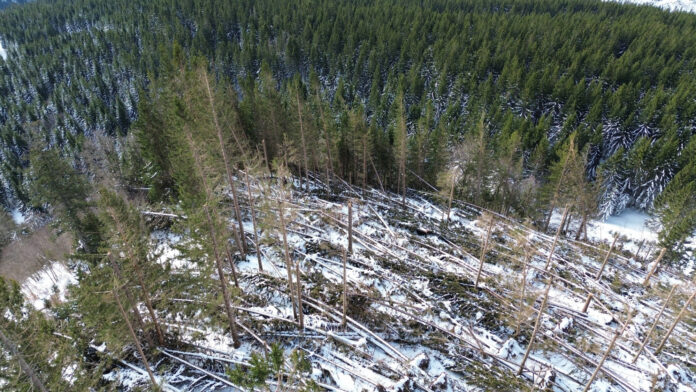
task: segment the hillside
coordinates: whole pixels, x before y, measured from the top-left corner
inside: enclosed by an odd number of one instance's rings
[[[375,128],[376,139],[369,152],[382,172],[393,166],[393,158],[383,152],[393,150],[394,118],[402,97],[409,139],[408,156],[418,175],[433,183],[449,159],[442,149],[452,149],[474,132],[482,119],[491,138],[486,141],[488,153],[497,158],[511,155],[522,161],[516,177],[533,178],[541,185],[548,182],[552,166],[562,158],[563,146],[574,135],[590,180],[599,182],[599,215],[607,217],[629,207],[647,210],[680,204],[674,200],[694,178],[686,169],[693,165],[695,98],[693,65],[696,60],[696,15],[593,1],[464,1],[400,2],[388,1],[378,4],[316,1],[295,7],[272,1],[236,2],[219,8],[213,1],[183,0],[170,5],[154,1],[62,1],[29,3],[0,13],[0,36],[9,55],[0,68],[0,153],[5,164],[0,167],[0,202],[7,210],[37,208],[28,191],[31,148],[58,147],[81,167],[94,158],[87,153],[104,147],[92,145],[105,137],[117,139],[128,133],[137,116],[141,93],[156,76],[170,44],[178,43],[187,55],[204,55],[216,78],[228,79],[242,101],[267,70],[282,92],[298,76],[306,86],[314,73],[326,103],[330,103],[336,117],[334,154],[343,151],[345,166],[360,155],[339,138],[349,108],[362,107],[366,125]],[[498,194],[472,194],[477,203],[496,208]],[[258,135],[247,114],[243,126],[246,133]],[[515,205],[519,216],[535,213]],[[344,174],[356,176],[355,168],[344,167]],[[410,172],[406,181],[418,184]],[[408,20],[409,29],[399,27]]]
[[[696,14],[595,0],[308,0],[289,2],[266,0],[37,0],[0,11],[0,391],[393,391],[696,392],[696,312],[696,89]]]
[[[242,345],[236,350],[227,332],[185,312],[160,313],[160,322],[167,334],[177,338],[149,359],[166,390],[224,390],[240,383],[223,372],[230,367],[248,366],[254,352],[263,353],[272,341],[286,351],[299,350],[309,364],[295,381],[301,386],[312,380],[320,389],[338,391],[381,390],[518,391],[527,390],[582,391],[597,367],[602,368],[589,390],[596,391],[689,391],[696,387],[693,370],[693,313],[682,319],[659,354],[655,351],[688,296],[696,289],[684,275],[662,267],[645,286],[644,281],[656,254],[644,247],[637,256],[616,246],[606,261],[608,243],[587,245],[561,235],[559,240],[521,225],[507,218],[456,200],[447,223],[445,207],[414,191],[402,207],[400,196],[336,184],[331,191],[321,182],[313,181],[304,185],[310,192],[299,189],[300,180],[295,180],[295,189],[287,202],[287,243],[301,280],[304,328],[300,329],[288,294],[286,265],[281,245],[261,245],[261,263],[255,253],[235,265],[241,295],[235,300]],[[172,276],[206,270],[183,255],[177,248],[184,246],[181,236],[159,231],[152,236],[160,262],[168,267]],[[147,375],[133,358],[104,376],[120,382],[129,389],[148,384]],[[535,326],[535,318],[541,306],[542,317],[521,376],[516,375]],[[283,199],[283,192],[252,184],[254,198]],[[343,251],[348,248],[348,200],[352,201],[352,250],[343,266]],[[167,300],[198,305],[198,298],[182,293]],[[481,269],[481,248],[490,226],[490,236]],[[346,283],[346,325],[342,325],[344,278]],[[251,216],[245,213],[244,227],[253,233]],[[678,287],[662,312],[668,292]],[[639,356],[640,342],[649,342]],[[606,260],[600,279],[595,278]],[[588,295],[594,296],[585,310]],[[109,353],[109,344],[100,349]]]

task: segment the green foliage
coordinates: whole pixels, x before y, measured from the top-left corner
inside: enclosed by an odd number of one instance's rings
[[[227,369],[227,374],[233,384],[252,391],[263,386],[270,390],[267,382],[272,381],[276,384],[276,390],[282,390],[281,385],[298,388],[302,391],[316,391],[321,390],[312,379],[306,380],[306,384],[299,382],[301,378],[311,372],[311,364],[305,356],[303,351],[295,349],[287,357],[279,343],[273,343],[270,350],[263,355],[256,352],[252,353],[249,361],[249,365],[244,367],[239,366]]]
[[[59,218],[65,229],[69,230],[75,233],[78,239],[87,252],[94,252],[98,247],[101,241],[101,229],[97,217],[92,211],[92,204],[88,199],[92,190],[85,176],[70,165],[68,161],[60,156],[57,150],[32,150],[31,180],[30,184],[33,201],[36,206],[48,205]]]
[[[172,72],[199,61],[210,68],[214,79],[238,89],[229,95],[242,134],[260,151],[264,140],[269,160],[278,157],[285,133],[297,151],[307,151],[308,168],[326,167],[326,163],[347,179],[381,182],[393,190],[399,186],[399,163],[406,154],[408,171],[406,182],[412,187],[426,187],[412,172],[432,184],[445,166],[446,150],[476,131],[481,112],[486,112],[487,150],[493,158],[491,189],[474,184],[474,201],[525,216],[534,192],[509,192],[513,188],[534,189],[557,159],[549,154],[577,131],[578,152],[587,151],[586,170],[592,180],[601,162],[610,159],[620,147],[631,159],[624,186],[602,184],[603,214],[632,204],[646,209],[674,175],[695,159],[675,160],[694,133],[691,120],[696,112],[693,66],[696,43],[694,14],[665,12],[653,8],[583,0],[575,1],[487,0],[345,2],[314,0],[298,5],[266,0],[254,2],[242,1],[221,5],[199,0],[181,0],[165,6],[161,1],[59,1],[12,8],[0,15],[2,37],[17,47],[2,65],[0,105],[7,112],[0,117],[1,177],[8,188],[0,190],[0,204],[27,200],[23,174],[30,143],[79,154],[86,134],[123,135],[132,124],[142,149],[127,149],[121,158],[131,185],[150,187],[152,201],[175,197],[170,120],[177,96],[167,87],[179,77]],[[298,96],[308,145],[300,146]],[[157,28],[142,29],[156,21]],[[206,59],[189,61],[196,54]],[[232,96],[241,91],[242,102]],[[397,125],[395,113],[403,114]]]

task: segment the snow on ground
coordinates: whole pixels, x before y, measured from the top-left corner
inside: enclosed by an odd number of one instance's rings
[[[599,240],[604,241],[610,241],[615,234],[626,237],[634,242],[638,243],[643,240],[653,242],[657,241],[657,231],[648,226],[648,221],[653,218],[647,213],[633,209],[627,208],[620,214],[615,216],[611,216],[604,221],[590,221],[588,229],[588,239],[595,241]]]
[[[641,5],[649,5],[665,9],[672,11],[677,11],[696,12],[696,0],[618,0],[618,2],[625,3],[631,3]],[[604,0],[607,1],[617,1],[615,0]]]
[[[68,285],[77,283],[75,275],[61,262],[53,262],[31,276],[21,285],[21,291],[37,310],[44,309],[46,300],[56,300],[61,301],[65,299],[66,289]]]
[[[19,209],[16,209],[11,211],[11,216],[15,224],[19,225],[23,224],[26,220],[26,218]],[[0,55],[2,52],[2,48],[0,45]]]
[[[7,60],[7,53],[2,44],[2,42],[0,39],[0,56],[3,60]]]
[[[626,241],[622,247],[635,253],[642,243],[656,243],[658,239],[657,234],[658,229],[653,228],[649,223],[652,218],[648,213],[636,210],[631,208],[627,208],[619,215],[611,216],[604,221],[598,220],[589,220],[587,224],[587,239],[591,242],[595,243],[600,242],[611,243],[615,234]],[[549,226],[555,229],[560,223],[562,215],[562,209],[557,209],[553,214]],[[569,231],[572,235],[577,232],[579,224],[579,219],[575,216],[569,227]]]

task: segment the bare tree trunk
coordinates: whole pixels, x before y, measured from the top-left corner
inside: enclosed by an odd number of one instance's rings
[[[372,157],[370,157],[370,162],[374,172],[376,176],[382,192],[385,192],[384,186],[378,173],[373,161]]]
[[[300,131],[302,147],[303,157],[304,173],[305,181],[307,181],[308,162],[307,155],[303,124],[302,117],[301,105],[299,95],[299,89],[296,94],[297,99],[298,113],[299,120],[300,124]],[[303,179],[301,174],[300,178]]]
[[[634,255],[635,255],[635,259],[638,260],[639,258],[638,256],[645,243],[645,240],[642,240],[640,243],[638,248]]]
[[[618,238],[618,234],[615,234],[613,241],[606,255],[598,272],[596,276],[596,280],[600,280],[602,276],[604,270],[610,256],[613,250],[615,245]]]
[[[599,372],[602,368],[604,363],[610,354],[619,336],[621,336],[626,328],[630,322],[630,309],[629,312],[629,321],[628,319],[620,330],[616,332],[613,338],[595,370],[592,374],[588,382],[582,392],[588,392],[591,386]]]
[[[678,285],[674,285],[670,291],[668,296],[660,310],[658,314],[654,319],[652,324],[646,335],[641,343],[640,347],[631,362],[633,365],[640,356],[644,348],[647,344],[654,330],[662,316],[663,313],[667,307]]]
[[[226,257],[230,266],[232,274],[233,282],[235,286],[235,287],[239,288],[239,284],[236,269],[236,267],[234,263],[234,259],[227,241],[225,241],[225,247]]]
[[[294,318],[299,321],[299,317],[298,310],[296,304],[294,292],[294,288],[292,276],[292,264],[290,258],[287,240],[287,236],[284,213],[285,213],[284,206],[284,201],[280,200],[278,204],[279,204],[279,216],[281,229],[283,240],[284,255],[286,266],[288,281],[288,290],[290,298],[292,303]]]
[[[568,162],[572,157],[571,153],[572,153],[574,149],[574,145],[573,141],[570,142],[568,155],[563,164],[559,179],[553,194],[552,200],[550,204],[550,212],[546,220],[544,227],[544,232],[546,232],[550,223],[551,217],[555,208],[555,206],[560,188],[564,178]]]
[[[304,328],[303,310],[302,305],[302,287],[300,269],[300,259],[295,262],[297,298],[297,303],[300,328],[302,331]]]
[[[562,224],[558,227],[556,235],[553,241],[551,249],[550,249],[546,264],[544,270],[548,270],[549,266],[550,266],[555,249],[558,239],[561,233],[562,228]],[[568,207],[566,206],[563,213],[562,221],[564,220],[566,216],[568,211]]]
[[[256,251],[259,270],[263,271],[262,261],[258,236],[257,225],[255,215],[254,203],[254,199],[252,195],[250,182],[248,172],[245,171],[245,180],[246,184],[251,216],[252,220],[255,247]]]
[[[488,225],[486,236],[482,245],[480,258],[480,262],[475,282],[475,287],[478,288],[481,275],[484,263],[484,260],[490,238],[491,232],[495,222],[492,216],[490,218],[489,227]]]
[[[34,370],[26,361],[23,355],[19,350],[16,344],[0,329],[0,340],[5,348],[19,363],[20,368],[25,375],[28,377],[33,388],[42,392],[48,392],[48,391]]]
[[[219,124],[218,117],[213,96],[210,87],[207,72],[203,72],[203,77],[206,87],[209,104],[218,140],[220,150],[222,155],[228,181],[232,196],[235,215],[238,225],[238,233],[235,231],[235,239],[243,259],[246,258],[246,250],[245,235],[238,201],[238,197],[235,185],[234,186],[232,171],[226,150],[221,128]]]
[[[646,286],[649,282],[650,279],[656,271],[659,265],[659,264],[663,257],[666,251],[666,248],[662,248],[662,249],[658,257],[653,266],[646,277],[643,283],[643,286]]]
[[[549,279],[539,311],[536,319],[534,328],[526,351],[521,362],[518,370],[517,375],[521,375],[524,370],[524,367],[532,348],[540,323],[547,301],[549,292],[552,285],[552,278]]]
[[[216,237],[216,233],[213,224],[211,215],[207,203],[204,207],[205,212],[211,234],[211,240],[213,247],[215,261],[224,301],[234,345],[235,349],[241,345],[236,327],[236,317],[232,308],[230,297],[228,290],[228,283],[223,271],[222,264]]]
[[[204,173],[198,152],[191,136],[190,131],[186,133],[188,143],[194,158],[197,172],[203,184],[206,198],[203,208],[206,216],[217,269],[224,301],[234,345],[236,349],[241,345],[236,328],[236,318],[232,309],[227,284],[227,280],[223,272],[221,257],[217,241],[217,236],[216,229],[210,211],[208,204],[211,198],[211,191]]]
[[[125,311],[121,303],[118,293],[118,287],[114,287],[112,292],[117,303],[120,312],[128,328],[128,330],[133,340],[142,362],[148,374],[154,389],[157,390],[159,386],[151,369],[147,361],[146,357],[139,340]]]
[[[131,310],[135,315],[135,320],[138,328],[144,331],[145,329],[145,324],[141,314],[134,299],[133,295],[128,287],[124,287],[124,291],[127,299],[131,305]],[[119,266],[117,262],[113,259],[113,255],[109,251],[106,256],[109,260],[115,275],[119,281],[124,281],[124,279]],[[152,340],[150,334],[144,334],[148,344],[151,346],[154,346],[154,342]]]
[[[680,321],[686,311],[693,300],[696,296],[696,289],[688,299],[682,308],[669,329],[664,337],[658,346],[655,350],[655,354],[657,354],[661,351],[664,346],[675,328]]]
[[[362,161],[363,177],[362,185],[363,191],[362,189],[363,195],[363,197],[366,189],[367,173],[367,142],[365,139],[366,135],[364,138],[363,136],[363,152]]]
[[[144,299],[146,307],[154,325],[159,344],[162,345],[165,343],[164,336],[152,303],[149,288],[144,278],[140,259],[136,255],[132,248],[132,244],[126,242],[126,238],[122,238],[127,249],[127,253],[133,264]],[[113,210],[109,210],[109,213],[114,221],[118,230],[121,235],[125,234],[126,230],[121,221]],[[112,266],[118,269],[118,265],[111,258]],[[128,289],[126,292],[127,297],[129,296]],[[138,313],[138,317],[140,317],[139,311]]]
[[[593,294],[591,293],[589,293],[586,300],[581,312],[584,313],[586,313],[591,303],[593,298]]]
[[[347,266],[347,252],[345,248],[343,251],[343,293],[342,300],[343,304],[342,309],[342,326],[345,332],[347,323],[346,321],[347,303],[347,284],[346,280],[347,270],[346,272]]]
[[[520,301],[517,324],[515,330],[514,337],[518,336],[521,329],[522,317],[523,312],[525,307],[525,298],[527,278],[528,266],[529,261],[531,258],[532,252],[527,250],[523,264],[523,268],[520,289]]]
[[[165,344],[164,336],[152,303],[151,298],[149,293],[149,289],[144,279],[142,269],[138,266],[136,266],[136,272],[138,276],[139,283],[140,283],[145,300],[145,304],[149,314],[153,322],[158,339],[158,343],[161,345]]]
[[[327,183],[331,188],[331,177],[333,174],[333,166],[331,154],[331,144],[330,137],[329,133],[326,128],[326,123],[324,118],[323,109],[320,101],[319,104],[320,116],[322,123],[325,139],[325,146],[327,155],[326,168]]]
[[[576,234],[575,239],[576,241],[580,240],[581,236],[581,235],[583,232],[587,223],[588,218],[588,214],[587,213],[583,213],[580,225]]]
[[[264,161],[267,167],[269,174],[271,173],[271,168],[270,163],[268,157],[267,149],[265,141],[265,139],[262,139],[262,144],[264,157]]]
[[[348,252],[352,255],[353,248],[352,245],[353,242],[352,237],[352,225],[353,227],[352,218],[352,200],[349,200],[348,203]]]
[[[454,175],[450,180],[450,188],[448,204],[447,211],[447,220],[449,223],[451,214],[451,209],[453,198],[453,194],[454,190],[455,180]]]

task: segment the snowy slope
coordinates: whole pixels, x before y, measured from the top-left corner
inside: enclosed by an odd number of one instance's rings
[[[650,5],[661,8],[667,9],[671,11],[677,11],[696,12],[696,0],[617,0],[620,2],[631,3],[643,5]],[[613,0],[604,0],[607,1],[615,1]]]
[[[224,390],[231,385],[220,379],[211,379],[224,364],[249,362],[250,352],[261,351],[267,342],[280,342],[286,350],[303,349],[312,365],[311,379],[335,391],[455,391],[496,390],[495,380],[557,391],[583,391],[615,334],[619,336],[590,391],[651,391],[655,383],[666,390],[694,391],[696,378],[689,366],[696,351],[689,325],[678,326],[660,355],[653,351],[678,311],[676,305],[666,309],[659,327],[643,351],[637,351],[672,284],[683,284],[677,293],[681,299],[693,291],[686,278],[664,267],[643,286],[650,263],[637,261],[632,254],[613,254],[597,279],[607,248],[574,242],[571,236],[554,241],[552,235],[537,232],[505,217],[462,202],[455,202],[450,223],[445,222],[439,205],[414,192],[402,207],[399,196],[347,187],[327,193],[318,182],[309,193],[296,191],[288,204],[295,214],[288,226],[288,242],[302,275],[305,330],[298,329],[287,291],[285,263],[277,242],[261,246],[263,273],[254,254],[237,264],[240,287],[245,294],[236,307],[245,330],[242,348],[234,350],[228,334],[207,324],[195,323],[184,315],[170,315],[166,327],[197,348],[186,351],[163,350],[172,362],[162,361],[161,375],[181,390]],[[353,199],[353,253],[347,261],[348,319],[346,328],[341,328],[342,252],[347,243],[347,199]],[[162,263],[171,264],[173,271],[198,268],[171,247],[183,238],[159,233],[155,234]],[[553,277],[537,335],[521,375],[517,375],[549,277]],[[146,385],[146,378],[131,369],[121,369],[125,374],[109,374],[133,387]],[[495,217],[483,265],[479,253],[488,226],[482,213]],[[626,329],[622,329],[628,308],[635,312]],[[594,296],[587,310],[583,310],[588,293]],[[183,294],[177,301],[198,301]],[[476,289],[474,282],[479,273],[482,280]],[[245,229],[252,230],[248,214]],[[655,251],[646,255],[648,261],[655,257]],[[527,244],[527,256],[520,250]],[[519,334],[514,331],[521,321]]]

